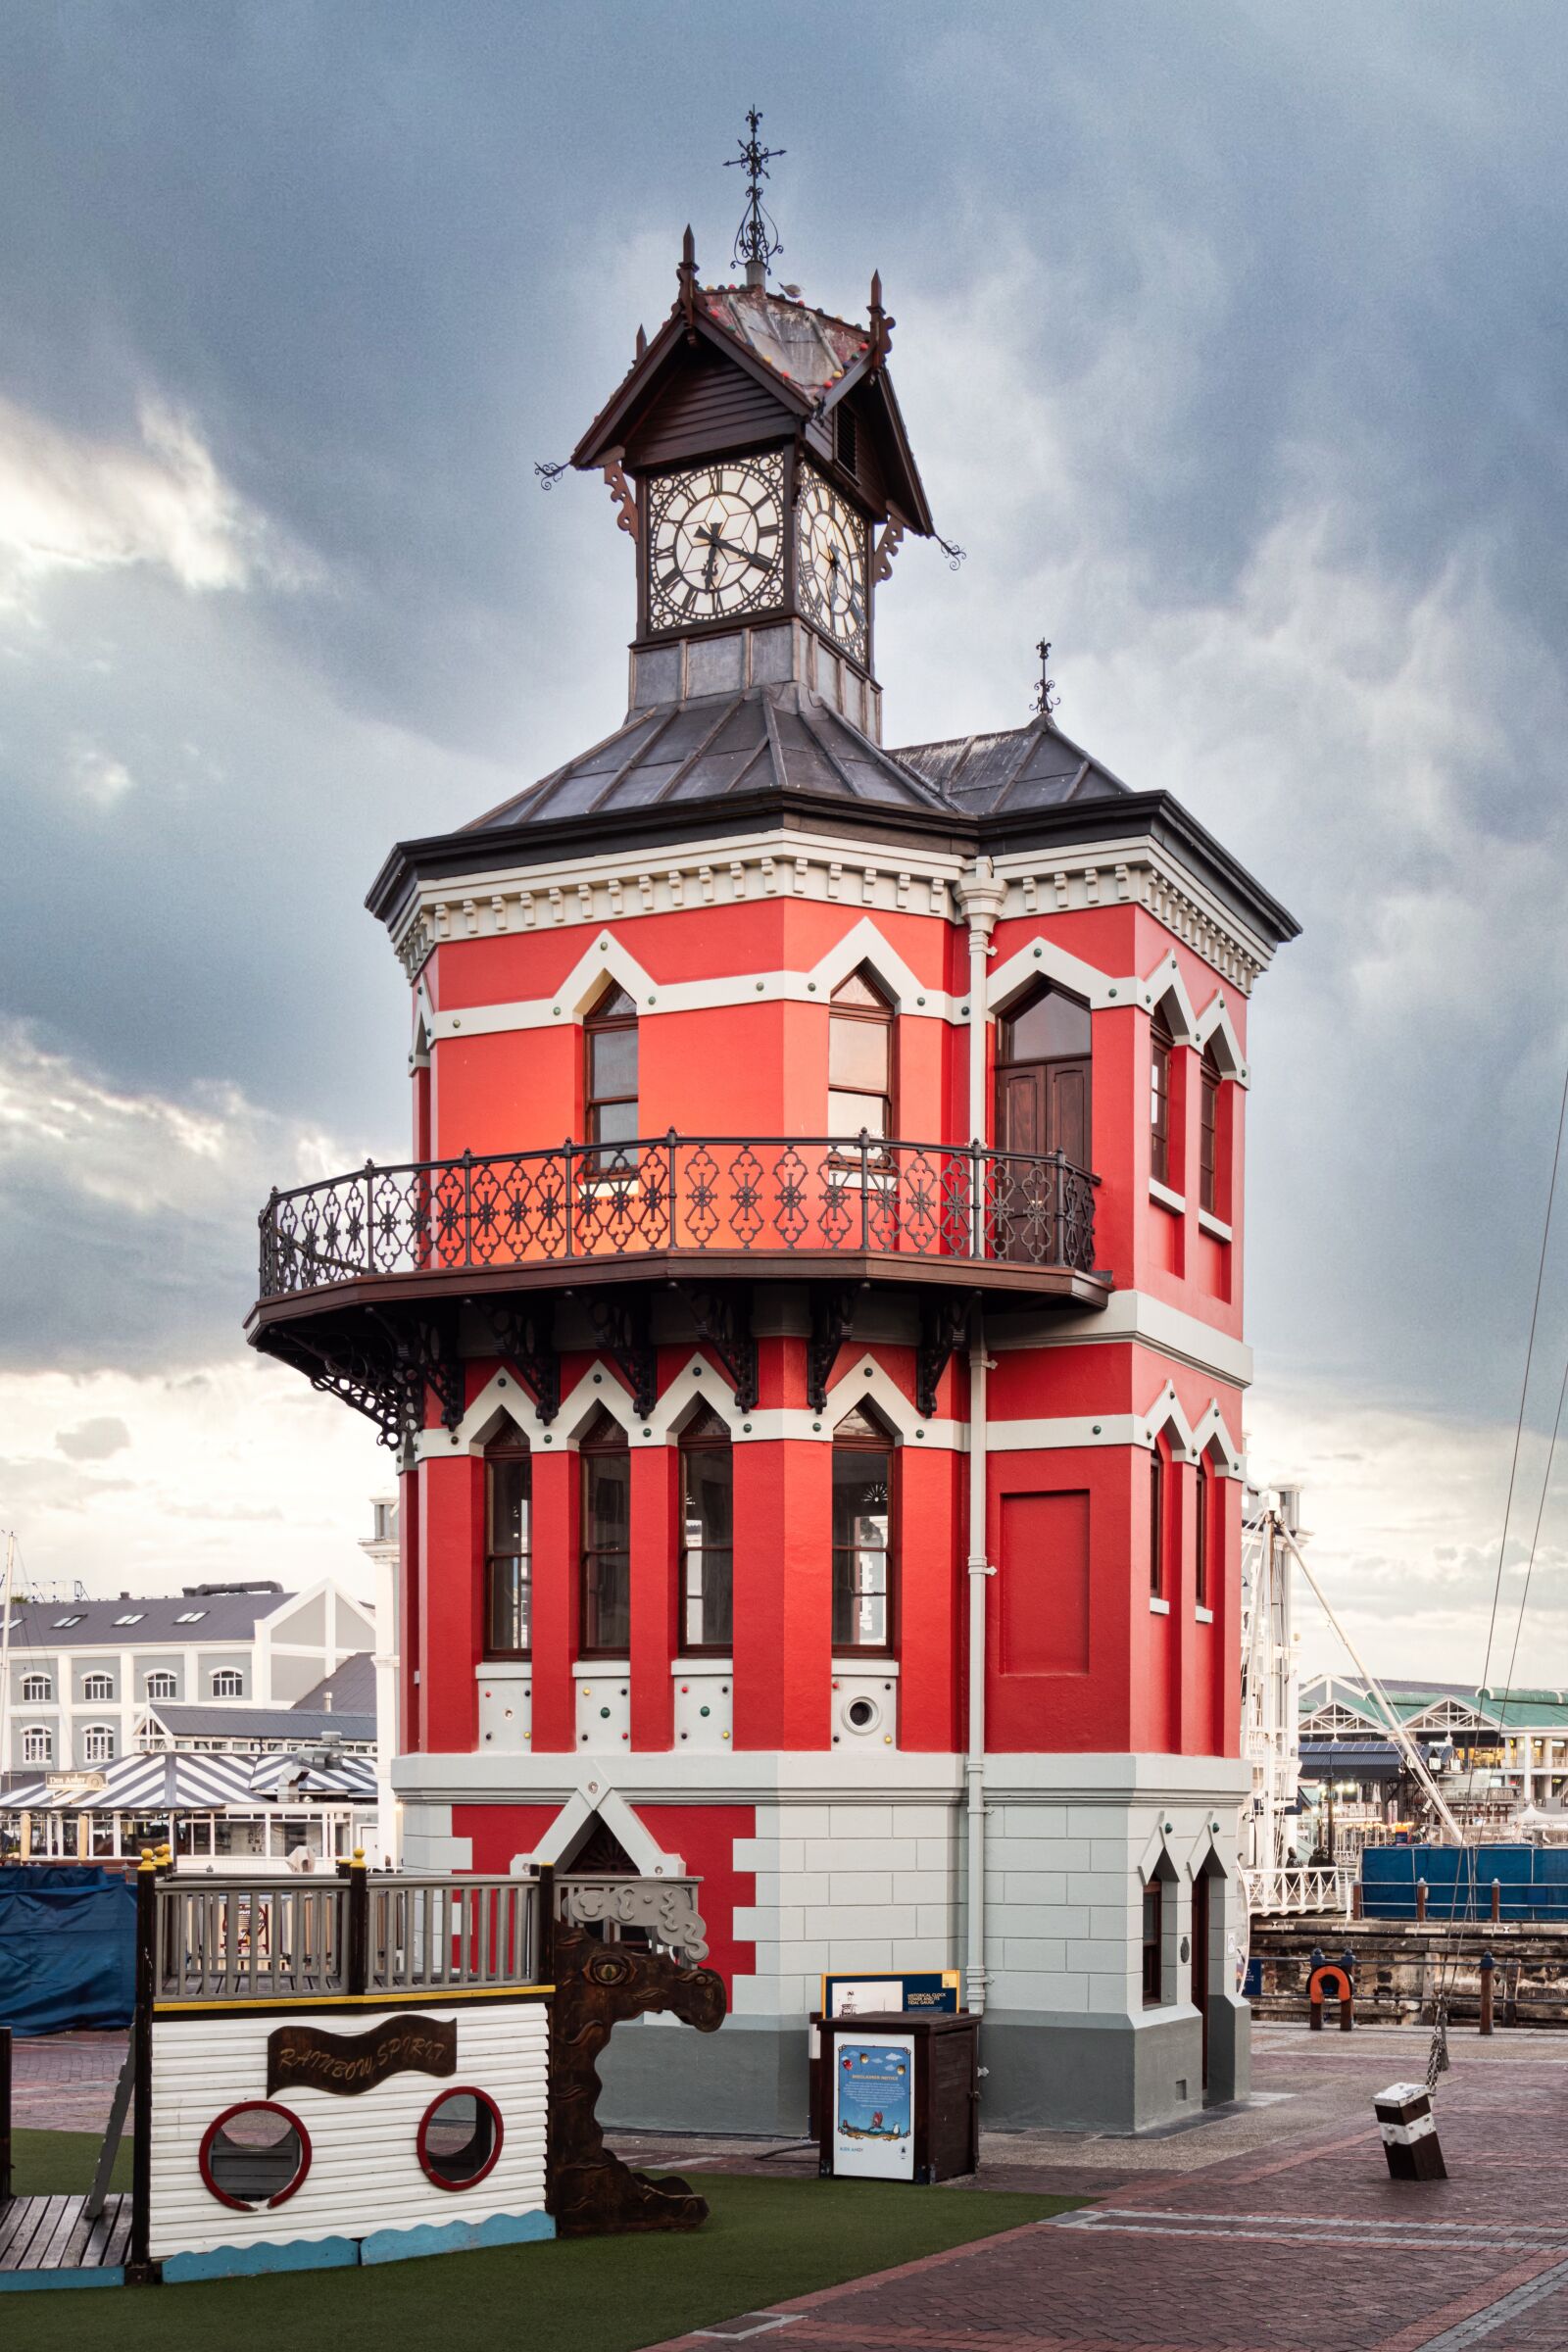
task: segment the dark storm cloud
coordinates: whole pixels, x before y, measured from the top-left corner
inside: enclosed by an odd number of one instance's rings
[[[403,984],[359,900],[391,838],[464,819],[616,721],[632,610],[626,550],[597,483],[537,494],[532,460],[563,457],[668,302],[680,226],[693,218],[705,270],[722,273],[739,199],[719,163],[752,97],[787,154],[773,181],[789,275],[830,308],[858,308],[874,262],[901,318],[894,365],[940,524],[971,550],[961,575],[910,546],[885,602],[881,639],[893,741],[1021,718],[1036,634],[1055,636],[1067,724],[1132,779],[1176,789],[1308,923],[1254,1004],[1252,1324],[1268,1369],[1337,1382],[1352,1442],[1357,1399],[1392,1397],[1479,1416],[1511,1410],[1563,1044],[1561,782],[1568,329],[1558,289],[1568,200],[1559,120],[1568,27],[1558,7],[1123,5],[725,8],[85,5],[0,21],[1,399],[70,442],[148,458],[147,416],[186,420],[165,520],[113,555],[28,574],[0,612],[0,762],[13,905],[0,936],[0,1004],[88,1082],[200,1109],[215,1086],[252,1105],[211,1237],[177,1242],[180,1200],[126,1271],[103,1206],[53,1205],[59,1171],[28,1162],[12,1360],[196,1361],[245,1302],[217,1222],[250,1215],[301,1124],[394,1152],[402,1124]]]

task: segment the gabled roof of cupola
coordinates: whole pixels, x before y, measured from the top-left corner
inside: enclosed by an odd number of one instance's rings
[[[766,795],[941,814],[954,808],[934,785],[886,753],[817,695],[797,683],[786,683],[661,705],[636,712],[615,733],[463,829],[470,833],[603,817],[741,796]]]
[[[1131,788],[1055,728],[1048,716],[1038,716],[1024,727],[901,748],[892,756],[934,787],[950,805],[974,816],[1128,795]]]
[[[873,278],[869,319],[850,322],[763,284],[699,285],[689,231],[678,295],[667,318],[649,342],[642,339],[630,368],[572,452],[571,466],[584,471],[622,459],[633,467],[650,445],[662,452],[715,451],[803,432],[825,456],[832,410],[851,402],[878,447],[878,510],[894,513],[917,536],[932,536],[935,526],[886,364],[894,322],[882,308],[880,280]],[[720,400],[710,385],[697,382],[726,365],[747,381],[747,397]]]

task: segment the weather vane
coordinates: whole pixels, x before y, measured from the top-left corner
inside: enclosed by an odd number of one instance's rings
[[[1036,649],[1040,659],[1041,674],[1034,691],[1034,710],[1037,714],[1048,719],[1059,706],[1060,697],[1054,680],[1049,673],[1049,662],[1052,649],[1050,641],[1040,640]]]
[[[761,184],[768,176],[767,164],[788,152],[761,147],[759,137],[761,116],[754,106],[747,114],[749,136],[739,142],[740,152],[735,158],[726,159],[726,168],[744,167],[748,175],[747,208],[735,239],[732,257],[736,265],[746,265],[749,282],[764,283],[769,260],[783,250],[774,222],[761,204]]]

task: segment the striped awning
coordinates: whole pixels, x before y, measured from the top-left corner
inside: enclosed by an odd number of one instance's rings
[[[163,1813],[172,1811],[208,1811],[250,1804],[251,1773],[258,1759],[250,1755],[217,1751],[159,1751],[121,1756],[102,1767],[102,1788],[51,1788],[46,1778],[10,1791],[4,1799],[7,1811],[106,1812]]]
[[[225,1751],[166,1750],[122,1756],[102,1767],[103,1788],[51,1788],[46,1778],[9,1789],[0,1803],[6,1812],[124,1812],[150,1814],[234,1810],[247,1813],[315,1796],[373,1800],[376,1792],[373,1759],[349,1755],[326,1763],[314,1763],[301,1756]]]
[[[257,1762],[249,1783],[254,1794],[290,1799],[298,1795],[339,1795],[355,1799],[374,1800],[376,1789],[374,1760],[366,1756],[340,1756],[328,1762],[309,1762],[300,1755],[268,1755]]]

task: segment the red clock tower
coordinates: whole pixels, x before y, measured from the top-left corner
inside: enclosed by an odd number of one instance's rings
[[[696,1873],[732,2016],[701,2050],[649,2025],[617,2034],[606,2102],[621,2121],[795,2131],[804,2121],[807,2027],[823,1973],[963,1967],[967,2003],[985,2013],[988,2119],[1131,2129],[1246,2089],[1248,2014],[1236,1995],[1240,1599],[1243,1198],[1249,996],[1294,920],[1168,794],[1131,791],[1052,724],[884,750],[873,609],[901,540],[933,527],[889,373],[890,327],[875,279],[866,320],[842,320],[765,284],[701,285],[689,232],[672,310],[581,440],[573,464],[605,474],[637,564],[627,716],[590,749],[459,831],[400,844],[370,892],[411,983],[413,1157],[272,1197],[251,1338],[375,1419],[402,1462],[399,1787],[408,1866],[494,1871],[540,1857]]]

